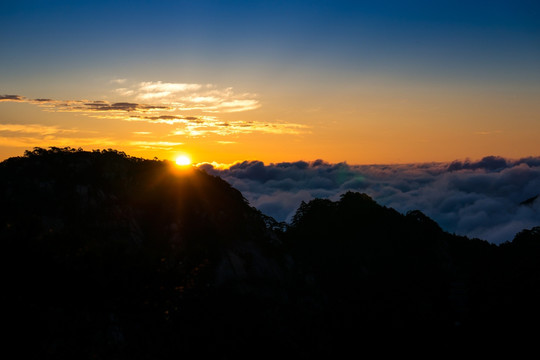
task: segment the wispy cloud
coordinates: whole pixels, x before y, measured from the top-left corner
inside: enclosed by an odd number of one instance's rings
[[[51,136],[19,136],[15,137],[11,136],[4,136],[0,133],[0,142],[1,146],[17,147],[32,148],[37,146],[46,147],[55,146],[59,147],[74,146],[111,147],[118,146],[118,141],[109,137],[81,137],[77,136],[73,137]]]
[[[25,99],[25,98],[19,95],[0,95],[0,101],[24,101]]]
[[[75,129],[67,129],[56,126],[51,126],[39,124],[0,124],[0,144],[3,146],[10,146],[31,148],[37,146],[72,146],[75,144],[78,146],[115,146],[118,142],[109,137],[96,137],[94,132],[82,131]]]
[[[129,145],[138,147],[143,148],[153,149],[170,150],[174,149],[176,147],[183,145],[183,143],[181,142],[177,142],[157,141],[130,141]]]
[[[14,136],[17,136],[22,133],[27,134],[37,134],[42,136],[58,134],[74,133],[78,130],[66,129],[62,129],[55,126],[49,126],[38,124],[0,124],[0,133],[6,135],[10,133]]]
[[[65,129],[55,126],[49,126],[37,124],[0,124],[0,144],[3,146],[28,147],[42,146],[72,146],[75,144],[78,146],[120,146],[124,145],[147,149],[171,150],[184,144],[181,142],[146,140],[124,140],[114,139],[110,137],[98,137],[92,136],[91,132],[84,132],[74,129]],[[133,132],[134,135],[139,136],[151,135],[151,132],[138,131],[140,132]]]
[[[204,86],[200,84],[174,83],[164,83],[160,81],[155,82],[142,82],[137,85],[133,91],[136,92],[138,98],[146,100],[153,99],[158,99],[162,101],[176,101],[179,95],[181,96],[188,91],[191,92],[199,90]]]
[[[121,118],[126,121],[147,122],[157,124],[167,124],[171,125],[176,124],[183,124],[196,123],[200,124],[209,123],[216,121],[217,117],[205,116],[195,116],[173,115],[164,115],[148,116],[144,115],[142,116],[135,114],[130,114],[130,116]]]
[[[124,97],[126,101],[113,102],[104,100],[59,100],[48,98],[40,98],[32,99],[19,95],[0,95],[0,101],[24,102],[34,104],[49,112],[70,112],[81,113],[87,116],[114,120],[144,122],[151,124],[162,124],[174,126],[169,132],[170,135],[177,135],[194,137],[212,134],[223,136],[256,133],[287,134],[301,134],[309,131],[309,127],[301,124],[278,122],[268,122],[236,120],[221,120],[223,114],[240,112],[257,109],[261,106],[256,94],[248,93],[235,93],[231,87],[221,89],[212,84],[174,83],[167,83],[159,81],[149,82],[141,82],[128,86],[126,79],[114,79],[111,83],[124,85],[114,90],[116,94]]]
[[[202,121],[193,120],[180,122],[182,126],[178,126],[170,135],[181,135],[200,136],[210,134],[215,134],[223,136],[256,133],[291,134],[300,134],[308,131],[308,127],[304,125],[284,123],[271,123],[273,124],[251,121],[230,121],[226,122],[216,119],[209,119],[207,118]]]
[[[248,93],[243,93],[239,94],[235,93],[231,87],[221,89],[212,84],[178,83],[166,83],[159,81],[153,82],[141,82],[129,88],[123,87],[115,91],[120,94],[128,94],[138,100],[145,101],[152,101],[171,106],[180,111],[184,111],[199,110],[203,112],[236,112],[252,110],[261,107],[256,94]]]
[[[135,131],[137,132],[132,132],[132,134],[139,135],[148,135],[152,134],[152,132],[144,131]]]
[[[64,101],[48,99],[34,99],[25,101],[32,103],[49,110],[63,112],[80,112],[84,113],[99,112],[108,112],[124,114],[127,113],[145,113],[155,111],[164,111],[172,109],[162,105],[156,105],[142,104],[130,102],[112,102],[101,100],[70,100]]]
[[[47,110],[63,112],[81,112],[85,113],[96,112],[111,112],[124,113],[129,112],[140,113],[144,113],[152,111],[160,111],[171,110],[171,108],[163,105],[156,105],[142,104],[130,102],[111,102],[103,100],[58,100],[47,98],[42,98],[30,99],[20,95],[0,95],[0,101],[25,102],[37,105],[46,109]]]

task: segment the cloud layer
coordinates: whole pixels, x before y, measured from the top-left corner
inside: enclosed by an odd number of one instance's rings
[[[312,162],[299,161],[266,165],[257,161],[237,163],[226,169],[208,164],[199,165],[208,172],[222,177],[243,193],[253,206],[281,221],[290,221],[301,201],[307,201],[316,197],[335,199],[348,190],[366,193],[382,204],[404,213],[410,210],[418,209],[434,219],[446,230],[457,234],[480,238],[496,243],[512,240],[513,236],[522,229],[540,225],[540,198],[532,199],[540,193],[540,157],[534,157],[512,160],[491,156],[478,161],[457,161],[450,163],[434,163],[399,165],[373,165],[355,166],[344,163],[330,164],[320,160]]]

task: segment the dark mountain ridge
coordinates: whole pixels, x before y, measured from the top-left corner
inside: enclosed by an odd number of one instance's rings
[[[379,205],[365,194],[347,192],[337,201],[317,199],[301,204],[290,225],[279,223],[250,206],[241,193],[219,178],[194,168],[182,169],[163,161],[135,158],[114,150],[83,151],[69,148],[35,149],[0,163],[0,239],[3,249],[1,261],[5,318],[14,338],[40,358],[119,358],[165,359],[185,355],[232,356],[257,351],[269,356],[285,352],[303,357],[330,356],[360,343],[368,345],[365,335],[405,334],[409,331],[453,335],[493,332],[524,328],[540,320],[540,227],[520,232],[513,241],[497,246],[481,240],[448,234],[419,210],[403,214]]]

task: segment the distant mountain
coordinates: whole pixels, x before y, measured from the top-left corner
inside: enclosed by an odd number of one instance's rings
[[[404,215],[378,204],[365,194],[347,192],[336,202],[319,198],[300,205],[291,224],[279,223],[250,206],[241,193],[219,178],[194,168],[182,169],[164,161],[135,158],[114,150],[86,151],[65,148],[35,149],[0,163],[0,237],[5,327],[9,327],[14,343],[21,343],[38,358],[170,359],[179,357],[210,356],[223,358],[251,354],[256,357],[276,357],[285,353],[302,357],[335,356],[356,346],[369,346],[371,337],[407,336],[411,331],[449,335],[516,331],[540,321],[540,227],[520,232],[513,242],[495,246],[485,241],[448,234],[419,210]]]

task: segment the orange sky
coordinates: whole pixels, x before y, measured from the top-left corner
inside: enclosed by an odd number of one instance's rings
[[[346,89],[340,92],[322,91],[316,94],[241,93],[208,85],[202,90],[192,83],[193,90],[174,91],[166,96],[164,89],[182,88],[180,83],[153,82],[153,87],[145,92],[140,90],[142,81],[124,89],[114,82],[105,85],[109,88],[100,99],[108,100],[54,99],[40,102],[26,97],[18,101],[6,99],[0,103],[3,122],[0,126],[0,157],[17,156],[34,147],[62,146],[81,147],[87,150],[99,148],[115,148],[136,157],[172,159],[181,153],[189,154],[195,162],[229,163],[242,160],[259,160],[270,162],[323,159],[331,162],[346,161],[350,163],[391,163],[445,161],[469,157],[474,159],[489,155],[500,155],[514,158],[538,154],[537,137],[540,132],[540,104],[534,97],[483,91],[460,93],[460,89],[432,89],[428,86],[409,89],[403,83],[388,92],[384,89]],[[185,103],[190,97],[194,103]],[[120,88],[125,94],[118,95]]]
[[[115,3],[104,14],[97,3],[85,6],[57,1],[45,4],[33,1],[0,5],[0,31],[8,36],[0,37],[0,159],[19,155],[32,147],[68,146],[87,150],[113,148],[137,157],[173,159],[179,154],[189,154],[195,162],[229,163],[245,160],[272,162],[321,159],[352,164],[446,161],[495,155],[513,158],[539,155],[540,117],[540,26],[534,14],[538,7],[529,2],[496,3],[487,8],[478,3],[426,5],[422,0],[405,4],[388,0],[388,6],[342,1],[314,1],[308,6],[300,1],[277,3],[235,1],[226,7],[218,2],[166,2],[155,5],[138,3],[129,5],[129,16],[123,16],[127,8]]]

